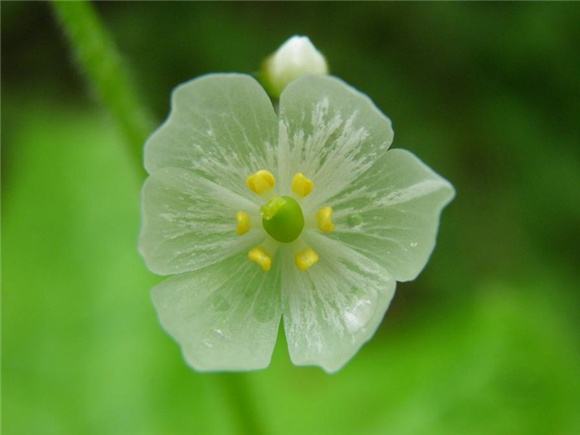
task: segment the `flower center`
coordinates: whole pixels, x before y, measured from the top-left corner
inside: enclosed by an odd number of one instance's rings
[[[282,243],[289,243],[297,239],[304,227],[304,218],[302,210],[297,201],[288,196],[279,196],[272,199],[265,205],[261,208],[262,224],[265,231],[275,240]]]
[[[249,189],[267,202],[261,208],[262,226],[264,230],[271,238],[265,241],[263,245],[252,248],[248,253],[248,258],[259,265],[265,271],[270,270],[273,264],[277,243],[290,243],[296,241],[302,233],[305,227],[305,221],[302,209],[298,201],[310,194],[314,188],[314,183],[302,173],[298,173],[293,177],[291,187],[294,198],[289,196],[275,196],[275,190],[276,180],[273,174],[266,170],[262,169],[251,175],[245,180]],[[299,270],[306,271],[319,262],[319,255],[301,239],[290,247],[294,252],[295,265]],[[317,223],[316,227],[319,231],[327,233],[333,232],[335,228],[332,219],[332,208],[327,206],[322,208],[311,218],[315,218]],[[236,213],[237,226],[236,232],[240,237],[252,229],[251,216],[242,210]]]

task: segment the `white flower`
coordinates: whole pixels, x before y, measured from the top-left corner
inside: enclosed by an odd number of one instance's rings
[[[279,97],[283,90],[290,82],[299,77],[305,75],[324,75],[328,74],[328,67],[325,58],[316,48],[306,36],[294,36],[289,39],[271,56],[264,63],[262,73],[265,84],[271,94],[276,97]]]
[[[335,78],[327,76],[305,76],[294,81],[282,92],[278,117],[265,91],[252,77],[236,74],[208,75],[184,84],[174,90],[171,115],[146,143],[145,166],[150,175],[143,188],[143,222],[139,248],[152,272],[173,276],[152,289],[153,300],[164,328],[177,340],[188,363],[201,371],[260,369],[269,365],[282,316],[291,358],[296,365],[318,365],[331,373],[341,368],[376,331],[393,296],[396,282],[414,279],[422,269],[434,247],[440,211],[455,195],[452,186],[405,150],[388,150],[394,136],[390,122],[367,97]]]

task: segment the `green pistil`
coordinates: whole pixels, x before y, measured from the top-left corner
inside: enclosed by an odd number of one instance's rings
[[[261,214],[263,218],[262,222],[265,230],[272,238],[279,242],[285,243],[289,243],[297,239],[304,227],[304,217],[300,206],[293,198],[286,196],[274,198],[261,208]]]

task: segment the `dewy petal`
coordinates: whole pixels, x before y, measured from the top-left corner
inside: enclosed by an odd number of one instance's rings
[[[224,259],[240,252],[247,252],[250,248],[263,240],[265,233],[261,228],[247,233],[242,236],[236,235],[236,212],[241,210],[258,214],[258,207],[250,201],[191,171],[175,168],[163,168],[154,172],[145,182],[142,194],[142,225],[139,243],[140,250],[150,270],[159,274],[172,274],[195,270]]]
[[[176,88],[172,96],[172,109],[168,120],[150,137],[145,147],[145,166],[149,174],[166,167],[185,168],[235,192],[242,194],[246,193],[245,178],[263,168],[274,168],[274,150],[277,139],[277,118],[269,98],[263,88],[251,76],[236,74],[211,74],[188,82]]]
[[[344,191],[329,201],[333,208],[333,219],[336,231],[328,236],[339,240],[381,265],[398,281],[405,281],[414,279],[424,267],[434,248],[441,210],[454,197],[454,190],[451,184],[434,172],[411,153],[397,149],[388,151],[371,169]]]
[[[267,367],[271,359],[281,315],[280,300],[279,266],[275,266],[266,273],[247,259],[246,252],[211,266],[189,273],[177,275],[161,283],[152,290],[153,301],[163,327],[180,345],[185,359],[191,366],[200,371],[236,370],[253,370]]]
[[[280,104],[279,140],[278,158],[281,178],[289,181],[294,173],[300,172],[313,181],[316,189],[304,200],[304,208],[308,210],[311,204],[317,206],[344,189],[371,166],[389,147],[393,139],[393,133],[389,119],[379,111],[368,97],[336,78],[327,76],[305,76],[297,79],[290,83],[281,95]]]
[[[282,296],[285,328],[291,359],[295,365],[318,365],[328,372],[336,372],[370,339],[381,322],[394,294],[396,282],[387,272],[375,263],[340,243],[314,231],[304,232],[303,239],[319,254],[319,262],[306,271],[297,270],[291,257],[283,258],[283,269]]]

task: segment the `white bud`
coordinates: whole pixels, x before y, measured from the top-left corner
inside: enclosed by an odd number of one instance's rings
[[[313,74],[316,75],[323,75],[328,74],[328,69],[326,61],[324,57],[315,47],[311,42],[308,37],[302,36],[293,36],[288,40],[272,55],[264,62],[262,73],[264,84],[272,96],[279,97],[284,88],[292,81],[300,76]]]

